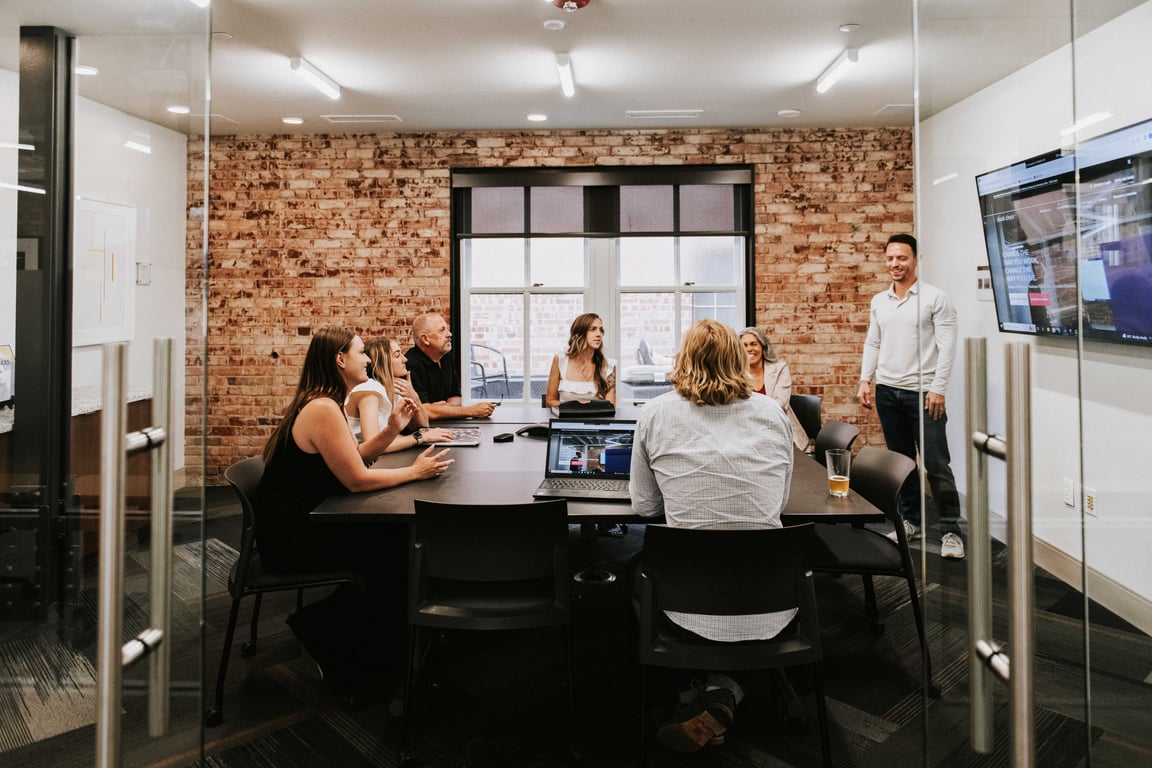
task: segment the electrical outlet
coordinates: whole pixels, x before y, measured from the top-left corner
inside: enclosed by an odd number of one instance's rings
[[[1093,517],[1099,517],[1099,503],[1096,490],[1094,488],[1084,487],[1084,507],[1085,513]]]

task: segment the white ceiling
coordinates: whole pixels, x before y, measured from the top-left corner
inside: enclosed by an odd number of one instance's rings
[[[918,60],[921,116],[927,117],[1069,42],[1073,30],[1072,0],[917,0],[918,45],[913,44],[913,0],[592,0],[586,8],[568,14],[545,0],[211,0],[212,134],[683,127],[875,126],[912,125],[914,76]],[[199,133],[203,117],[169,115],[167,105],[182,102],[203,113],[209,12],[185,0],[4,0],[0,8],[0,67],[15,69],[18,25],[54,25],[79,35],[79,61],[99,66],[101,75],[80,81],[82,95],[180,131]],[[1145,0],[1076,1],[1075,31],[1080,35]],[[342,85],[343,98],[333,102],[298,79],[288,66],[291,57],[303,56]],[[859,65],[825,95],[815,93],[815,78],[847,47],[859,48]],[[569,100],[561,95],[554,63],[557,51],[571,53],[577,94]],[[638,119],[625,117],[628,110],[701,110],[692,118]],[[323,115],[395,115],[401,122],[332,124]],[[531,123],[525,116],[533,111],[549,115],[545,123]],[[566,23],[560,32],[543,28],[548,19]],[[304,118],[302,126],[283,125],[284,115]],[[799,117],[780,118],[781,109],[799,109]],[[838,30],[845,22],[861,25],[851,33]]]

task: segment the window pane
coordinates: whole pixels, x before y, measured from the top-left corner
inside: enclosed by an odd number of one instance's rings
[[[717,237],[686,237],[680,239],[681,267],[681,280],[685,283],[710,286],[715,285],[729,286],[736,283],[743,254],[743,237],[719,236]]]
[[[721,293],[682,293],[682,327],[685,331],[691,324],[701,319],[710,318],[726,324],[737,330],[737,317],[736,294],[731,292]]]
[[[572,187],[534,187],[530,189],[531,211],[531,232],[544,233],[584,232],[584,187]]]
[[[735,229],[734,202],[734,194],[732,185],[682,185],[680,189],[680,231],[731,231]]]
[[[469,390],[472,398],[491,398],[518,399],[524,370],[523,349],[524,327],[523,294],[484,294],[472,293],[470,297],[470,327],[468,333],[469,346],[461,351],[461,358],[469,368],[470,383]]]
[[[673,212],[674,204],[673,187],[669,185],[654,185],[650,186],[623,186],[619,187],[620,201],[620,232],[670,232],[674,230],[674,219]]]
[[[531,284],[548,287],[583,287],[585,283],[585,242],[583,238],[536,238],[529,241],[531,252]]]
[[[537,402],[545,390],[553,356],[566,350],[570,327],[573,320],[585,311],[583,293],[573,294],[538,294],[530,297],[531,400]]]
[[[668,286],[676,283],[674,238],[668,237],[658,238],[621,238],[619,242],[620,264],[620,286]]]
[[[461,246],[465,264],[469,269],[468,279],[471,286],[483,288],[502,287],[525,287],[525,241],[520,238],[499,239],[467,239],[462,241]]]
[[[670,293],[621,293],[620,298],[620,347],[618,381],[618,401],[633,399],[649,399],[671,388],[665,377],[672,367],[673,358],[679,342],[675,337],[675,310],[676,294]]]
[[[522,233],[524,229],[524,189],[520,187],[481,187],[472,189],[472,233]]]

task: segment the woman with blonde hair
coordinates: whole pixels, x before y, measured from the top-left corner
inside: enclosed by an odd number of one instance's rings
[[[364,346],[369,359],[368,379],[352,388],[344,405],[344,411],[354,435],[362,442],[369,442],[386,429],[390,413],[407,398],[415,404],[415,411],[405,430],[383,448],[386,453],[452,440],[454,434],[450,429],[430,428],[428,416],[418,395],[411,384],[404,355],[397,343],[384,336],[371,339]]]

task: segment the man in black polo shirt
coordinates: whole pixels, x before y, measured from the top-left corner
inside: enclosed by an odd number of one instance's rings
[[[494,405],[489,402],[478,402],[471,405],[462,405],[460,378],[449,353],[452,347],[452,333],[445,319],[438,312],[430,311],[417,317],[412,326],[412,332],[414,345],[406,354],[407,365],[413,387],[421,399],[431,420],[457,419],[467,417],[488,418],[494,412]]]

